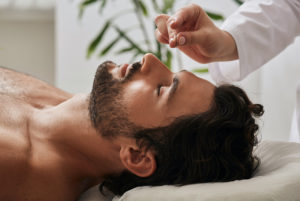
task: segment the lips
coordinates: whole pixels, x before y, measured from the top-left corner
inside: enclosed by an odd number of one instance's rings
[[[120,68],[120,77],[123,78],[125,77],[127,70],[129,65],[127,64],[123,64]]]

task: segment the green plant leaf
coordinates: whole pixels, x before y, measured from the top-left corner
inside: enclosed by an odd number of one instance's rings
[[[120,37],[124,38],[130,45],[134,47],[134,49],[135,49],[141,54],[145,54],[146,52],[141,49],[127,34],[118,27],[116,26],[114,26],[115,30],[120,34]]]
[[[87,51],[87,58],[91,58],[90,57],[94,52],[97,46],[98,46],[102,39],[104,35],[107,31],[110,26],[110,21],[107,21],[106,23],[101,30],[97,36],[90,44]]]
[[[80,19],[83,15],[85,8],[85,7],[89,5],[97,2],[99,0],[86,0],[82,1],[79,5],[79,17]]]
[[[207,14],[211,19],[216,20],[224,20],[224,17],[220,14],[215,13],[207,11],[206,12]]]
[[[157,13],[162,13],[162,12],[158,5],[156,0],[152,0],[151,3],[152,1],[152,5],[154,9]]]
[[[208,73],[208,71],[209,73],[208,68],[201,68],[197,69],[193,69],[192,72],[197,73]]]
[[[120,50],[115,54],[121,54],[132,51],[134,48],[135,47],[131,46],[129,47],[124,48]]]
[[[102,56],[106,55],[111,49],[111,48],[117,44],[117,42],[121,39],[119,36],[117,37],[113,40],[100,52],[99,57]]]
[[[79,5],[82,6],[86,6],[94,3],[98,1],[99,0],[86,0],[82,1],[83,2]]]
[[[157,57],[157,58],[161,60],[162,58],[161,50],[161,46],[160,41],[159,43],[156,39],[156,44],[157,48],[155,49],[157,49],[155,53],[155,54]]]
[[[102,0],[100,8],[99,12],[100,11],[101,14],[106,5],[107,1],[108,0]]]
[[[172,67],[171,65],[172,61],[172,58],[173,56],[171,51],[169,50],[167,50],[166,57],[166,61],[164,61],[164,63],[171,71]]]
[[[163,7],[162,12],[166,14],[167,12],[168,14],[168,10],[169,11],[173,8],[175,1],[176,0],[163,0]]]
[[[242,5],[244,2],[240,0],[235,0],[233,1],[240,5]]]
[[[138,3],[141,9],[144,16],[148,17],[148,11],[144,3],[140,0],[138,2]]]

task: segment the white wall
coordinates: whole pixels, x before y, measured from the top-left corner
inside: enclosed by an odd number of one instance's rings
[[[86,60],[86,49],[89,43],[96,33],[101,25],[101,20],[97,14],[96,8],[91,11],[89,16],[85,16],[84,20],[80,21],[78,19],[78,7],[79,1],[57,0],[56,11],[56,66],[55,77],[57,86],[70,92],[87,92],[90,90],[93,79],[93,75],[97,66],[100,62],[94,59],[90,60]]]
[[[57,0],[56,19],[56,55],[57,59],[56,68],[56,83],[59,87],[71,92],[90,92],[95,71],[99,64],[107,60],[112,60],[117,63],[123,63],[127,62],[131,56],[127,54],[116,56],[112,54],[101,58],[97,57],[98,52],[90,60],[86,59],[86,54],[87,46],[98,33],[104,22],[105,17],[100,17],[98,13],[98,6],[94,6],[88,9],[81,20],[78,19],[78,7],[80,0],[69,1],[65,0]],[[120,8],[124,9],[131,8],[131,4],[128,4],[128,0],[109,1],[113,4],[105,11],[103,16],[112,16],[111,10],[115,12]],[[132,22],[132,16],[126,16],[118,21],[119,23],[125,25]],[[107,42],[113,39],[117,35],[113,32],[110,32],[104,37]],[[118,45],[125,45],[122,42]]]
[[[54,21],[50,19],[45,20],[27,19],[25,20],[21,18],[11,18],[0,16],[0,66],[2,66],[14,69],[18,71],[27,73],[52,84],[54,83]]]
[[[102,58],[93,57],[89,61],[85,58],[87,46],[93,37],[97,34],[105,19],[118,10],[130,7],[129,0],[114,0],[112,5],[101,18],[98,14],[98,6],[89,8],[81,21],[77,20],[79,0],[70,1],[64,0],[57,1],[56,24],[56,53],[57,57],[56,74],[56,84],[60,87],[71,92],[89,92],[91,87],[95,70],[100,63],[108,59],[115,61],[116,63],[127,62],[131,55],[116,56],[112,54]],[[254,101],[262,103],[265,107],[266,112],[261,122],[263,139],[284,140],[288,140],[288,136],[290,131],[290,122],[295,104],[295,89],[296,83],[300,75],[299,59],[296,53],[300,51],[300,41],[294,44],[278,57],[266,65],[264,69],[256,72],[239,84],[243,86]],[[209,10],[219,12],[227,16],[237,8],[236,4],[229,0],[212,0],[208,1],[202,0],[193,0],[192,2],[197,3]],[[183,67],[196,67],[200,65],[190,60],[183,55]],[[120,20],[120,25],[126,26],[134,21],[132,16],[125,16]],[[105,39],[107,41],[116,36],[111,32]],[[151,19],[147,24],[148,30],[152,29]],[[182,7],[185,1],[179,1],[177,8]],[[205,78],[210,79],[209,75],[204,75]],[[149,35],[153,37],[153,33],[149,31]],[[175,59],[174,66],[178,65]],[[134,36],[139,39],[139,34]],[[131,33],[136,35],[136,32]],[[121,46],[125,44],[120,43]]]
[[[262,71],[261,82],[262,82],[261,89],[262,104],[264,104],[266,112],[265,112],[263,124],[263,134],[268,138],[272,138],[280,140],[288,140],[288,135],[291,128],[291,122],[295,106],[296,98],[296,90],[297,84],[300,84],[300,60],[299,56],[300,48],[300,38],[296,38],[298,39],[278,56],[264,66]]]

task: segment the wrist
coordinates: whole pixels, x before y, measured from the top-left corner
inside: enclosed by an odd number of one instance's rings
[[[219,60],[223,61],[227,61],[234,60],[238,59],[238,52],[237,48],[236,43],[232,35],[226,31],[222,30],[221,29],[222,35],[221,39],[220,52],[220,56]]]

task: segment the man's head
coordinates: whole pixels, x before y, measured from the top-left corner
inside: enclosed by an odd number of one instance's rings
[[[254,157],[252,153],[253,146],[257,143],[255,134],[258,128],[252,115],[262,115],[262,106],[252,104],[241,89],[233,86],[225,86],[217,87],[185,70],[175,74],[170,71],[153,55],[147,54],[141,63],[137,63],[131,66],[126,65],[118,66],[111,62],[106,62],[98,68],[95,78],[89,106],[91,119],[94,126],[103,136],[115,138],[120,137],[134,138],[134,145],[126,146],[120,150],[120,157],[127,170],[117,175],[111,175],[103,184],[115,193],[120,194],[134,187],[144,185],[183,184],[214,181],[227,181],[237,179],[249,178],[253,171]]]
[[[196,114],[206,111],[209,107],[212,100],[214,85],[203,79],[198,78],[193,74],[187,71],[182,71],[178,73],[173,73],[161,62],[153,54],[146,54],[143,59],[143,63],[139,62],[129,65],[124,65],[118,66],[109,61],[101,64],[96,73],[93,89],[91,94],[92,98],[93,108],[91,111],[95,118],[97,115],[105,117],[94,121],[96,126],[102,126],[104,118],[111,118],[112,111],[116,112],[115,117],[120,117],[120,114],[124,114],[129,121],[143,128],[150,128],[168,125],[177,117],[185,115]],[[111,125],[118,122],[109,119],[108,124]],[[114,135],[118,133],[109,133],[109,135]]]

